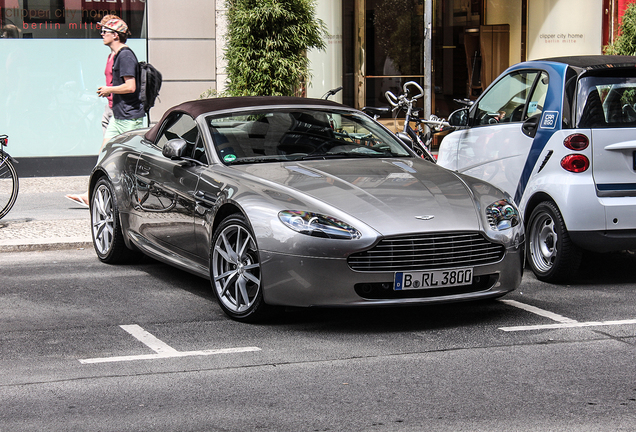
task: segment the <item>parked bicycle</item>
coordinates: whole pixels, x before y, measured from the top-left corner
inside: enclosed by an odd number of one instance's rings
[[[403,131],[397,135],[404,141],[412,143],[411,148],[420,156],[433,162],[437,162],[431,151],[431,147],[434,134],[450,126],[448,122],[433,115],[427,120],[419,118],[418,111],[415,107],[416,101],[424,95],[424,91],[420,85],[414,81],[408,81],[403,86],[403,93],[397,96],[390,91],[386,91],[385,94],[395,116],[401,110],[405,110],[405,118]],[[412,86],[419,92],[416,95],[410,96]],[[374,115],[377,115],[379,109],[375,109]],[[370,108],[366,112],[372,112]],[[411,127],[412,122],[415,127]],[[426,132],[423,126],[426,126]]]
[[[15,203],[18,195],[19,185],[18,176],[14,164],[18,162],[10,156],[4,149],[8,144],[8,135],[0,135],[0,219],[4,217],[11,209]]]

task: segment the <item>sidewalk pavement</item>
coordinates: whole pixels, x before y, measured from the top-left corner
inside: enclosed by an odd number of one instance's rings
[[[90,217],[88,208],[82,207],[65,198],[65,195],[71,193],[76,194],[87,190],[88,182],[88,176],[78,176],[76,177],[55,177],[19,178],[20,186],[17,200],[13,208],[4,218],[0,219],[0,253],[7,252],[64,249],[77,248],[92,248],[92,241],[90,227]]]

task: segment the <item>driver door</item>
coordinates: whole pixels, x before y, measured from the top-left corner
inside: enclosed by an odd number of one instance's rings
[[[469,123],[471,127],[463,132],[457,151],[457,171],[492,183],[514,196],[522,171],[533,141],[533,137],[526,135],[522,129],[523,122],[527,119],[541,114],[548,86],[548,73],[535,70],[523,70],[509,73],[488,89],[471,110]]]
[[[171,160],[162,154],[163,146],[171,139],[184,138],[192,148],[192,154],[196,144],[201,138],[195,121],[188,115],[181,113],[176,113],[167,119],[157,141],[141,154],[135,173],[136,185],[136,199],[135,206],[141,215],[138,226],[138,232],[153,244],[190,259],[195,259],[196,247],[194,234],[195,210],[194,194],[196,190],[201,169],[199,165],[184,160]]]

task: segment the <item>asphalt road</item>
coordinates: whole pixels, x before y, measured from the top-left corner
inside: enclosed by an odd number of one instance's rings
[[[625,254],[588,257],[577,280],[569,286],[553,286],[539,282],[527,271],[520,289],[498,301],[427,307],[363,310],[335,309],[291,309],[273,322],[253,326],[227,320],[213,298],[206,281],[148,259],[133,265],[111,266],[100,263],[92,250],[0,253],[0,431],[426,431],[633,431],[636,421],[636,256]]]

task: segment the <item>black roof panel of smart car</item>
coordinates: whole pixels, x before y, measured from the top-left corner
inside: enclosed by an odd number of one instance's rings
[[[593,69],[619,67],[636,67],[636,56],[599,55],[588,55],[586,56],[567,56],[541,59],[536,61],[547,61],[567,64],[571,66],[583,69]]]

